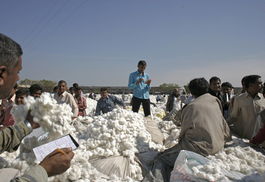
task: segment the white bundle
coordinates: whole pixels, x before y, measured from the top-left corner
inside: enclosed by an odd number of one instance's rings
[[[220,152],[213,156],[209,156],[210,162],[205,165],[200,165],[192,168],[195,175],[201,178],[203,178],[212,181],[217,181],[223,178],[224,176],[223,174],[224,170],[228,171],[234,171],[239,172],[245,175],[249,175],[255,173],[261,173],[259,174],[265,173],[265,165],[264,167],[265,160],[265,156],[262,154],[249,147],[244,147],[239,146],[235,147],[230,147],[226,148],[221,152]]]
[[[48,93],[43,93],[40,98],[34,99],[34,98],[30,96],[26,98],[25,99],[25,105],[16,105],[13,107],[11,112],[15,119],[15,121],[19,122],[25,120],[25,118],[29,110],[31,110],[31,114],[33,117],[34,122],[38,122],[43,129],[43,130],[49,132],[50,136],[50,137],[55,138],[59,136],[65,135],[67,133],[72,133],[75,131],[73,126],[69,125],[72,121],[71,117],[73,116],[70,106],[67,104],[57,104],[57,101],[51,97],[52,96]]]

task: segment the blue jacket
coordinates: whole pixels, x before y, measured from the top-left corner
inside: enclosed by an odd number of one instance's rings
[[[115,106],[115,104],[117,104],[123,106],[124,106],[124,105],[123,101],[115,96],[111,95],[107,95],[109,96],[106,98],[100,98],[97,103],[96,110],[95,116],[96,115],[100,115],[101,111],[104,114],[113,110]]]

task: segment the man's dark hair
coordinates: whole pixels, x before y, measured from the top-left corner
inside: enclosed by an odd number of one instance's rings
[[[146,61],[145,60],[141,60],[138,62],[138,66],[143,65],[141,66],[146,66]]]
[[[188,86],[191,93],[193,95],[196,97],[198,97],[206,93],[208,93],[209,85],[208,81],[204,78],[198,78],[191,80]]]
[[[63,84],[61,83],[65,83],[66,86],[67,84],[68,83],[64,80],[60,80],[58,83],[58,85]]]
[[[53,88],[53,92],[59,91],[58,90],[58,86],[56,86]]]
[[[224,87],[233,88],[232,84],[228,82],[223,82],[221,85],[221,87]]]
[[[248,88],[249,88],[250,84],[252,84],[256,83],[257,80],[261,78],[261,76],[257,75],[250,75],[246,76],[246,77],[244,81],[245,83],[245,87]]]
[[[73,92],[77,89],[74,87],[70,87],[69,90],[71,92]]]
[[[3,34],[0,33],[0,64],[1,66],[5,66],[9,68],[15,67],[14,66],[18,64],[18,59],[23,53],[21,46],[16,42],[7,36]]]
[[[79,86],[79,84],[77,83],[73,83],[73,87],[76,88],[80,87]]]
[[[16,93],[16,97],[20,97],[20,96],[24,95],[28,96],[29,94],[29,89],[25,88],[20,88],[22,89],[18,89],[15,93]]]
[[[103,87],[100,89],[100,93],[101,92],[107,91],[108,93],[108,88],[107,87]]]
[[[219,77],[215,76],[214,76],[210,78],[209,82],[211,85],[212,82],[219,81],[221,82],[221,79]]]
[[[29,88],[30,95],[32,95],[38,91],[41,90],[39,91],[43,92],[43,88],[38,84],[34,84],[30,86],[32,87]]]
[[[244,86],[245,86],[245,81],[247,77],[248,76],[244,76],[241,80],[241,85]]]

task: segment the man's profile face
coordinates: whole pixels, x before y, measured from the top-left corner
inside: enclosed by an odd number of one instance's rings
[[[263,87],[261,78],[257,79],[258,80],[254,83],[251,83],[249,86],[250,89],[252,90],[254,94],[256,94],[262,90],[262,86]]]
[[[67,86],[66,83],[63,82],[59,84],[58,87],[58,93],[61,94],[67,90]]]
[[[2,71],[2,79],[3,81],[1,86],[0,84],[0,99],[4,99],[9,97],[16,83],[19,79],[19,73],[21,69],[22,71],[22,59],[21,55],[18,59],[18,63],[12,68],[6,68],[6,70]]]
[[[143,73],[146,68],[146,65],[141,65],[141,63],[138,67],[138,71],[141,73]]]
[[[216,81],[212,81],[210,85],[210,87],[212,90],[217,92],[221,91],[221,84],[220,80],[214,80]]]

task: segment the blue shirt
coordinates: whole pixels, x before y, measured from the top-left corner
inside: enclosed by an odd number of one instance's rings
[[[140,99],[149,99],[149,93],[151,86],[147,84],[145,84],[146,81],[150,79],[149,75],[145,73],[143,74],[142,74],[138,71],[131,73],[129,77],[129,81],[128,85],[129,89],[133,90],[133,96],[136,97]],[[143,78],[143,81],[138,84],[136,84],[136,81],[141,78]]]
[[[96,110],[95,116],[96,115],[100,115],[101,111],[103,114],[109,112],[113,110],[115,106],[115,104],[120,104],[118,105],[124,106],[124,104],[122,100],[117,98],[117,97],[110,95],[109,95],[105,98],[100,98],[97,103]]]

